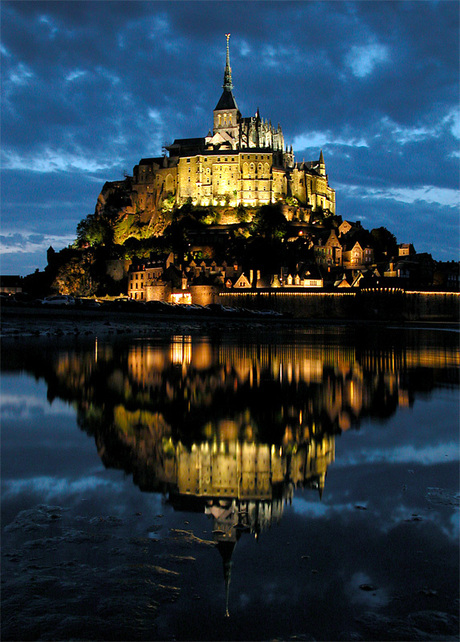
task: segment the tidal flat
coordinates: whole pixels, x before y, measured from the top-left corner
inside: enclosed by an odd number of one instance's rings
[[[205,322],[186,319],[131,323],[122,317],[76,325],[69,318],[55,322],[26,316],[2,320],[2,640],[457,640],[459,631],[459,468],[458,401],[460,357],[457,332],[453,327],[417,328],[357,325]]]

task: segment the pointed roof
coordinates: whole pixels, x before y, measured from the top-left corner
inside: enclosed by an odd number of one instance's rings
[[[226,56],[226,64],[224,73],[224,77],[223,92],[219,101],[216,106],[215,111],[221,110],[225,110],[238,109],[235,99],[232,92],[233,87],[230,63],[229,50],[229,42],[230,34],[226,34],[227,43]]]
[[[319,163],[321,164],[325,164],[323,154],[322,148],[320,152]]]

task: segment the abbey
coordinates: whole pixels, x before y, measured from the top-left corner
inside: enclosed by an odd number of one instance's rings
[[[213,131],[201,138],[177,139],[165,148],[170,156],[143,159],[133,169],[133,192],[137,193],[136,201],[140,209],[156,209],[166,202],[179,206],[187,202],[202,206],[217,205],[256,207],[293,197],[310,212],[320,209],[327,214],[335,215],[335,191],[329,187],[322,150],[317,161],[295,162],[292,146],[286,148],[280,124],[275,128],[271,122],[260,117],[259,109],[253,117],[242,117],[233,94],[232,74],[230,65],[229,42],[230,34],[227,34],[226,61],[222,94],[213,112]]]

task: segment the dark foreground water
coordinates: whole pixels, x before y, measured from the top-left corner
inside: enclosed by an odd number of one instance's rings
[[[2,352],[2,640],[458,640],[459,540],[459,334],[449,330],[307,328],[290,331],[263,328],[204,336],[196,328],[179,334],[119,341],[66,339],[6,340]]]

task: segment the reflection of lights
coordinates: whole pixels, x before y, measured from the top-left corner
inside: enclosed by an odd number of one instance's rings
[[[212,351],[210,345],[207,343],[201,343],[193,347],[192,361],[192,365],[198,369],[206,369],[210,367],[212,363]]]
[[[191,336],[174,336],[172,340],[171,347],[171,359],[174,364],[180,364],[187,365],[191,363],[192,353]]]

